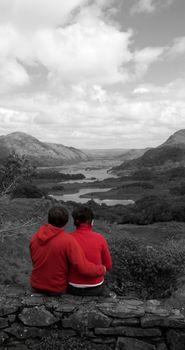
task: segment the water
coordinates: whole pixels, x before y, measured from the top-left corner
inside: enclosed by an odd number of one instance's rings
[[[53,197],[57,199],[57,200],[61,200],[65,202],[69,201],[73,201],[79,203],[85,204],[86,203],[90,200],[94,200],[95,202],[99,204],[103,204],[103,203],[109,206],[118,205],[116,204],[126,205],[134,203],[134,201],[132,200],[128,200],[106,199],[102,199],[96,198],[95,192],[106,192],[110,190],[112,188],[92,188],[88,187],[90,188],[84,188],[79,190],[79,192],[75,193],[60,195],[54,195]],[[84,197],[86,198],[80,197],[83,196],[84,194],[88,194],[89,192],[89,197]]]
[[[113,166],[120,164],[121,163],[110,161],[100,161],[82,162],[77,165],[71,165],[67,167],[65,166],[59,168],[60,172],[62,173],[75,174],[80,173],[85,175],[87,179],[77,180],[67,180],[61,183],[82,183],[86,182],[91,183],[98,180],[100,181],[104,179],[112,177],[116,177],[106,171]],[[82,188],[77,192],[68,194],[58,195],[51,195],[58,200],[61,200],[65,202],[69,201],[73,201],[75,202],[84,204],[93,199],[96,203],[101,204],[105,204],[110,206],[119,204],[126,205],[134,203],[134,200],[114,199],[100,199],[96,197],[96,192],[106,192],[112,189],[110,188],[87,187],[89,188]],[[84,198],[82,196],[89,193],[89,196]]]

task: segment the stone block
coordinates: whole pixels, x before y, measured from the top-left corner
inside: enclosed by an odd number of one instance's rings
[[[55,312],[58,313],[70,313],[75,310],[75,308],[78,306],[71,304],[67,304],[63,303],[59,305],[56,306],[58,307],[54,307]]]
[[[1,329],[5,328],[9,326],[8,322],[8,318],[6,318],[0,317],[0,329]]]
[[[44,304],[44,298],[42,296],[38,294],[39,295],[32,295],[25,297],[22,298],[21,303],[22,305],[27,306],[33,306],[40,305],[40,306]]]
[[[15,324],[17,323],[13,324],[12,323],[11,327],[5,329],[5,331],[6,333],[14,336],[18,339],[36,338],[40,338],[44,337],[48,335],[48,329],[41,329],[34,327],[25,327],[19,324]]]
[[[106,337],[94,337],[96,338],[92,338],[91,341],[91,342],[99,344],[115,344],[116,341],[115,338],[108,337],[104,338]]]
[[[88,328],[93,328],[109,327],[111,322],[111,319],[97,310],[98,311],[90,311],[88,314]]]
[[[44,306],[42,306],[36,307],[38,306],[31,308],[24,308],[22,312],[19,314],[19,318],[23,323],[24,325],[29,326],[33,326],[37,327],[41,326],[49,326],[57,322],[58,320],[52,313],[46,310]]]
[[[175,330],[170,330],[166,332],[167,344],[168,345],[170,350],[184,350],[185,348],[185,330],[184,332]]]
[[[122,302],[125,304],[126,303],[128,305],[137,306],[135,307],[139,306],[143,306],[144,304],[144,302],[140,300],[134,299],[123,299],[119,301]]]
[[[156,350],[168,350],[166,344],[165,343],[161,343],[157,345]]]
[[[7,338],[8,340],[8,336],[5,332],[1,331],[0,332],[0,345],[2,345]]]
[[[105,303],[98,305],[99,310],[103,312],[105,314],[112,317],[121,318],[130,318],[135,317],[133,318],[142,317],[145,313],[144,306],[142,305],[133,305],[129,303],[121,301],[122,302],[114,303]]]
[[[141,325],[143,328],[152,327],[156,327],[175,328],[179,328],[185,329],[185,320],[180,319],[179,317],[174,315],[172,316],[167,317],[163,317],[155,315],[145,315],[145,316],[141,318]]]
[[[170,316],[170,311],[165,308],[159,307],[161,306],[151,305],[147,305],[145,309],[146,313],[154,314],[158,316],[165,317]]]
[[[115,350],[156,350],[156,347],[153,345],[140,340],[129,338],[125,338],[119,337],[117,341],[116,348]]]
[[[62,321],[62,327],[65,328],[71,328],[78,331],[79,332],[86,332],[88,327],[88,314],[82,307],[82,309],[71,315],[67,318],[64,318]]]
[[[154,299],[149,299],[151,300],[147,300],[146,303],[147,306],[153,306],[157,307],[158,305],[158,308],[161,304],[162,303],[158,300]]]
[[[139,318],[127,318],[125,319],[114,319],[111,324],[112,327],[123,326],[136,326],[140,325],[140,321]]]
[[[11,323],[15,322],[16,318],[16,314],[10,314],[9,316],[8,314],[8,319],[10,323]]]
[[[67,339],[73,337],[77,335],[76,331],[71,329],[66,329],[64,330],[58,330],[57,333],[59,339]]]
[[[152,337],[152,338],[161,336],[161,332],[160,329],[156,328],[150,328],[144,329],[140,328],[128,327],[111,327],[109,328],[95,328],[95,334],[108,335],[121,335],[123,336],[137,338],[144,337],[148,338]]]
[[[3,316],[4,316],[18,312],[19,307],[16,305],[12,305],[7,303],[7,304],[4,305],[0,307],[0,317]]]

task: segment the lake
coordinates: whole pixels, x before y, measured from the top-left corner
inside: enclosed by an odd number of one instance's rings
[[[110,199],[106,199],[102,200],[96,197],[93,193],[98,192],[106,192],[110,190],[112,188],[92,188],[88,187],[90,188],[85,188],[81,189],[76,193],[60,195],[53,195],[55,196],[52,196],[58,200],[67,201],[73,201],[79,203],[85,204],[86,203],[90,200],[94,200],[95,202],[99,204],[103,204],[103,203],[110,206],[119,204],[126,205],[133,203],[135,202],[132,200],[122,200]],[[86,198],[80,197],[83,196],[84,194],[88,194],[89,192],[89,197],[84,197]]]
[[[99,161],[81,162],[77,165],[72,165],[68,166],[58,167],[58,170],[62,173],[71,174],[75,174],[79,173],[84,174],[86,178],[81,180],[68,180],[61,182],[61,184],[72,183],[78,183],[76,184],[84,183],[88,183],[90,184],[98,180],[100,181],[112,177],[116,177],[116,175],[113,175],[107,172],[112,167],[120,164],[120,161],[104,161]],[[60,195],[52,194],[51,195],[58,200],[61,200],[65,202],[69,201],[73,201],[75,202],[84,204],[93,199],[96,203],[101,204],[105,204],[110,206],[119,204],[126,205],[134,203],[134,200],[114,199],[99,199],[95,193],[100,192],[107,192],[112,188],[108,188],[90,187],[86,188],[81,188],[78,192]],[[84,198],[81,196],[88,194],[89,192],[89,196]]]

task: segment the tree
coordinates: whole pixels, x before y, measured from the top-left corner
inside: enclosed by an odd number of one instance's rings
[[[32,165],[30,163],[25,157],[26,156],[19,157],[16,153],[12,152],[8,157],[1,167],[0,172],[0,196],[1,196],[12,193],[12,192],[18,184],[20,184],[23,180],[30,181],[31,181],[32,178],[35,172],[35,167]]]

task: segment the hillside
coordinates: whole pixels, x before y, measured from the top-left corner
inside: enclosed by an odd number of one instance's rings
[[[37,165],[47,166],[52,165],[61,165],[65,163],[73,163],[78,161],[87,160],[88,156],[83,152],[77,149],[71,147],[67,147],[61,144],[56,144],[41,142],[36,138],[28,134],[20,132],[15,132],[4,136],[0,136],[0,159],[2,160],[6,158],[11,152],[14,152],[20,156],[25,155],[28,159],[32,161]]]
[[[122,148],[120,149],[83,149],[82,151],[86,153],[89,157],[89,158],[96,159],[113,159],[111,160],[119,159],[119,161],[124,161],[134,159],[139,157],[145,153],[148,149],[149,148],[143,149],[126,149]]]
[[[136,159],[126,161],[119,166],[112,168],[112,172],[114,172],[118,174],[122,174],[124,172],[131,172],[143,168],[161,168],[159,169],[167,168],[171,168],[177,166],[185,166],[185,129],[178,131],[172,135],[161,145],[155,148],[150,149],[147,151],[140,157]]]
[[[165,146],[171,146],[180,145],[185,147],[185,129],[182,129],[176,132],[167,139],[160,147]]]

